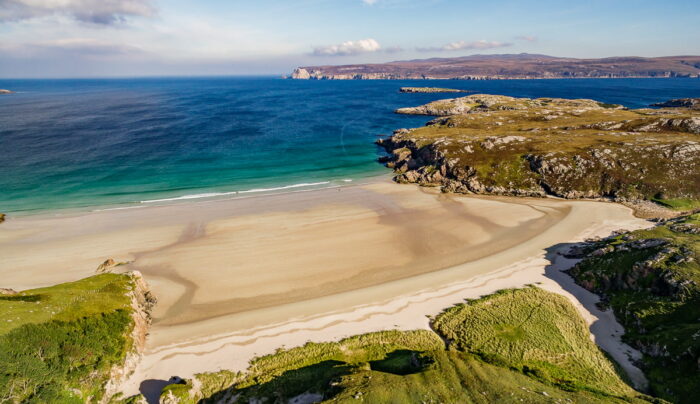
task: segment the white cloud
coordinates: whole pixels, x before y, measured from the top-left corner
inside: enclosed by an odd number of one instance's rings
[[[372,5],[376,3],[377,3],[378,0],[362,0],[363,2],[364,3],[368,5]]]
[[[530,42],[537,42],[538,40],[537,36],[523,35],[522,36],[518,36],[514,39],[518,40]]]
[[[381,48],[380,44],[375,40],[370,38],[371,39],[366,39],[354,41],[347,41],[340,44],[318,47],[314,48],[313,55],[318,56],[337,56],[354,55],[363,53],[376,52],[380,50]]]
[[[0,22],[7,21],[17,21],[49,16],[67,16],[83,22],[106,25],[122,22],[127,18],[133,16],[152,17],[156,12],[151,0],[0,0]]]
[[[425,52],[448,51],[471,50],[482,50],[513,46],[512,43],[508,43],[496,41],[479,40],[470,42],[462,41],[453,42],[439,47],[433,47],[417,48],[418,51]]]

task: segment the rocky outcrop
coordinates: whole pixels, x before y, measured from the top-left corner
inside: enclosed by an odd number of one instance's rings
[[[102,273],[108,272],[114,267],[117,265],[113,258],[109,258],[97,267],[96,271],[95,271],[97,274]]]
[[[113,368],[110,373],[110,379],[105,388],[105,393],[101,402],[106,403],[110,402],[110,398],[116,394],[120,385],[131,375],[140,361],[144,350],[149,329],[152,322],[152,311],[157,301],[156,297],[152,293],[148,285],[139,271],[133,271],[126,274],[132,278],[133,287],[129,294],[131,302],[133,325],[129,338],[132,344],[131,350],[128,353],[122,364]]]
[[[5,89],[0,89],[0,95],[5,94],[11,94],[15,92]]]
[[[398,92],[405,93],[461,93],[474,92],[469,90],[453,89],[446,88],[432,87],[402,87]]]
[[[5,220],[6,215],[2,213],[0,213],[0,223],[3,223]]]
[[[18,292],[12,289],[8,288],[0,288],[0,296],[8,296],[17,295],[18,293]]]
[[[650,199],[661,192],[669,198],[700,198],[700,119],[700,115],[689,115],[690,110],[627,110],[617,105],[605,104],[593,100],[533,99],[480,94],[433,102],[422,106],[399,109],[399,113],[443,116],[429,122],[425,128],[397,130],[392,136],[377,141],[389,154],[381,160],[395,170],[395,181],[441,187],[444,192],[533,196],[552,195],[565,198],[608,198],[623,202]]]
[[[687,108],[700,109],[700,98],[683,98],[679,99],[673,99],[665,102],[650,104],[654,107],[673,108]]]

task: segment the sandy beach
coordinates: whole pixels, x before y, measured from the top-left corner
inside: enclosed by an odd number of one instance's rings
[[[140,270],[159,299],[143,362],[123,389],[126,394],[137,393],[145,380],[166,380],[172,376],[188,377],[200,372],[222,369],[244,370],[250,358],[309,341],[333,340],[367,331],[427,328],[429,316],[452,304],[501,289],[535,283],[572,299],[591,326],[596,341],[621,362],[635,380],[635,369],[626,358],[635,353],[618,341],[622,330],[611,315],[595,309],[595,297],[572,283],[560,270],[572,264],[556,254],[568,244],[590,236],[603,236],[618,228],[633,229],[648,226],[648,222],[634,218],[630,209],[616,204],[583,201],[447,195],[433,189],[380,181],[368,184],[338,188],[227,200],[214,200],[64,215],[11,218],[0,227],[0,274],[3,288],[25,289],[79,279],[93,274],[98,265],[109,257],[123,263],[118,271]]]

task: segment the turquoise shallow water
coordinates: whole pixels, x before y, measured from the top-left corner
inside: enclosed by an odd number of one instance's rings
[[[251,78],[209,78],[77,80],[0,80],[0,88],[14,89],[18,93],[0,97],[0,213],[28,214],[60,209],[108,206],[127,207],[164,200],[187,200],[221,194],[244,195],[272,188],[279,192],[340,185],[388,172],[375,161],[380,151],[373,143],[377,136],[390,134],[394,128],[421,126],[430,118],[394,115],[392,111],[398,107],[416,105],[448,96],[444,94],[398,94],[400,86],[435,86],[436,81],[297,81],[265,77]],[[588,98],[635,107],[671,98],[700,96],[700,79],[588,79],[566,80],[446,81],[436,85],[514,96]]]

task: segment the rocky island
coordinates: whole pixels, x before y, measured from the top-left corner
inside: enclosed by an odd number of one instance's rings
[[[15,92],[5,89],[0,89],[0,95],[5,94],[11,94]]]
[[[296,68],[290,78],[298,79],[337,80],[360,79],[393,79],[397,80],[414,79],[454,79],[473,80],[496,79],[539,79],[562,78],[610,78],[687,77],[696,78],[700,76],[700,56],[675,56],[650,58],[644,57],[613,57],[597,59],[581,59],[522,53],[521,54],[479,55],[451,58],[437,58],[418,60],[400,61],[378,64],[308,66]]]
[[[402,87],[398,92],[405,93],[461,93],[474,92],[470,90],[452,89],[448,88],[430,87]]]
[[[688,108],[628,110],[620,106],[583,99],[521,98],[493,95],[472,95],[466,97],[436,101],[419,107],[398,109],[396,113],[440,116],[422,128],[398,130],[390,137],[376,141],[390,154],[382,160],[395,171],[395,181],[441,187],[444,192],[530,196],[540,197],[550,195],[565,198],[607,198],[618,201],[664,199],[670,201],[696,201],[700,196],[700,112]]]

